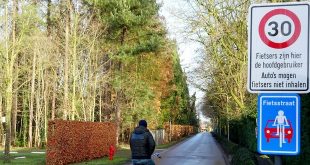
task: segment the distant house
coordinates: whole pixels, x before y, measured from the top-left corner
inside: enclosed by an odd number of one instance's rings
[[[200,125],[200,132],[208,131],[207,130],[206,124],[202,123]]]

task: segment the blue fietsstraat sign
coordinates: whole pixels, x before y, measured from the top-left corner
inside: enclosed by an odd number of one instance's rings
[[[285,155],[295,155],[299,154],[300,150],[300,99],[299,95],[295,94],[260,94],[258,98],[258,147],[258,151],[262,154]]]

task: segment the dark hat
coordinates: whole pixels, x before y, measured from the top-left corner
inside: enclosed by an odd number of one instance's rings
[[[144,120],[140,120],[139,122],[139,126],[142,126],[147,127],[147,122]]]

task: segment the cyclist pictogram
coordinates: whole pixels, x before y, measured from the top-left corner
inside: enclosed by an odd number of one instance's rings
[[[289,126],[286,116],[284,115],[284,111],[280,110],[279,110],[277,115],[274,121],[273,126],[276,126],[277,127],[277,131],[276,134],[279,138],[279,145],[282,149],[282,144],[285,143],[286,143],[285,138],[285,127],[288,126]]]

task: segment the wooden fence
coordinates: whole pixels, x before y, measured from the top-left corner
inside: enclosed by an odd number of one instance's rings
[[[171,141],[175,141],[181,139],[181,138],[195,133],[195,131],[194,126],[186,125],[173,125],[165,124],[163,129],[154,130],[150,130],[152,134],[157,145],[162,144],[168,143]]]

